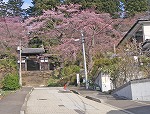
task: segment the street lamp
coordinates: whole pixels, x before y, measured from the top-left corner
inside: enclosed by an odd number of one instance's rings
[[[84,62],[84,67],[85,81],[86,86],[85,84],[86,88],[87,89],[88,89],[88,85],[89,87],[88,82],[87,69],[86,61],[85,48],[85,40],[82,29],[81,31],[81,35],[82,49]],[[76,39],[73,41],[79,41],[81,39]]]
[[[21,70],[22,72],[21,67],[22,62],[21,57],[22,50],[21,45],[21,41],[20,39],[20,44],[17,50],[19,51],[19,83],[21,87],[22,85],[22,75]]]

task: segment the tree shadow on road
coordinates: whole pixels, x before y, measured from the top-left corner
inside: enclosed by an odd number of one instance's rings
[[[126,110],[124,111],[125,110],[112,110],[107,113],[107,114],[150,114],[150,105],[147,104],[147,106],[142,106],[131,108],[124,109]],[[128,112],[124,112],[126,111],[127,111]],[[131,112],[132,113],[130,113],[130,112]]]
[[[118,110],[117,110],[114,110],[110,111],[106,114],[129,114],[122,111]]]

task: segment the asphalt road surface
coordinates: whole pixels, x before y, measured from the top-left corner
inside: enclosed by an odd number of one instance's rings
[[[23,87],[22,89],[15,91],[17,92],[12,93],[9,95],[5,97],[0,100],[0,114],[20,114],[20,111],[23,104],[26,96],[30,91],[32,88],[30,87]]]

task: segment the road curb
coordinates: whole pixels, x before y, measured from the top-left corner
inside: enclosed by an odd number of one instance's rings
[[[78,91],[74,90],[69,90],[76,94],[81,95]]]
[[[101,100],[97,98],[89,96],[85,96],[85,98],[95,101],[101,103]]]
[[[28,94],[26,96],[23,104],[20,111],[20,114],[25,114],[26,112],[27,102],[30,96],[30,95],[34,89],[33,87]]]
[[[94,97],[88,96],[84,96],[77,91],[75,90],[69,90],[72,91],[74,93],[75,93],[82,96],[86,98],[97,102],[102,103],[100,99]]]

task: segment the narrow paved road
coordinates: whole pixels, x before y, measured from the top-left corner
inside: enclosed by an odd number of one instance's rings
[[[120,98],[116,98],[111,95],[100,92],[99,91],[85,90],[85,88],[70,87],[69,89],[72,90],[79,92],[81,95],[85,96],[89,96],[95,98],[100,99],[101,102],[102,100],[102,102],[107,104],[121,109],[124,110],[128,111],[134,114],[150,114],[150,101],[145,102],[143,101],[138,101],[128,100],[124,100]]]
[[[95,102],[91,100],[85,98],[79,95],[73,93],[69,91],[65,91],[61,88],[35,88],[32,92],[27,103],[27,105],[26,114],[127,114],[127,113],[120,111],[114,108],[104,104]]]
[[[150,104],[149,103],[139,102],[128,100],[109,100],[105,102],[113,106],[118,107],[125,110],[129,111],[135,114],[150,114]]]
[[[23,104],[26,96],[32,88],[30,87],[23,87],[22,89],[17,91],[13,93],[12,93],[4,98],[0,100],[0,114],[20,114],[20,111]]]

